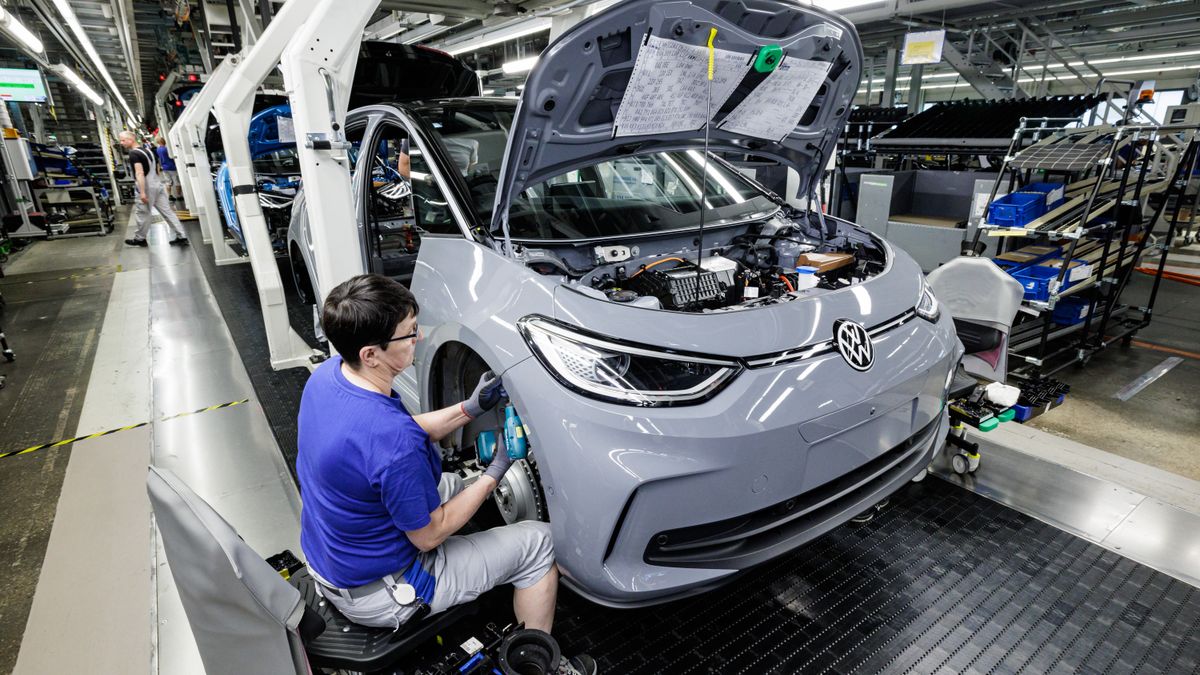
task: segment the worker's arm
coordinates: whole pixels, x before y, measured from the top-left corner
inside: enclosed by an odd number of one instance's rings
[[[456,404],[445,408],[417,415],[413,418],[425,431],[433,442],[438,442],[454,431],[470,422],[472,418],[464,412],[463,404]]]
[[[135,163],[134,166],[135,179],[139,192],[141,201],[144,203],[148,203],[148,193],[146,185],[146,178],[143,167],[140,163]]]
[[[414,416],[415,420],[435,443],[446,436],[494,407],[506,397],[501,379],[489,371],[482,376],[471,397],[461,403],[438,410]]]
[[[409,539],[420,551],[427,552],[433,550],[465,525],[488,497],[498,484],[498,478],[486,473],[479,479],[433,511],[430,515],[430,523],[422,528],[405,532]],[[502,455],[507,460],[507,454]]]

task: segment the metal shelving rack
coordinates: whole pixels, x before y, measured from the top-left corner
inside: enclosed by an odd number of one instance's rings
[[[45,212],[50,229],[50,238],[65,238],[108,235],[113,229],[113,215],[110,197],[97,176],[99,170],[107,171],[107,166],[101,149],[84,148],[73,155],[55,149],[40,149],[41,153],[56,156],[61,153],[61,158],[77,171],[77,175],[44,170],[38,174],[43,180],[43,186],[33,188],[35,198],[40,209]],[[52,211],[63,219],[51,221]]]
[[[979,237],[984,233],[995,236],[1063,242],[1067,247],[1047,301],[1024,301],[1028,319],[1015,325],[1010,340],[1010,359],[1026,364],[1010,371],[1016,378],[1052,374],[1074,363],[1086,363],[1094,353],[1120,340],[1127,344],[1135,333],[1150,323],[1168,251],[1179,226],[1179,210],[1172,213],[1165,239],[1154,247],[1159,251],[1158,272],[1146,307],[1125,306],[1118,302],[1168,203],[1185,195],[1200,158],[1196,132],[1200,125],[1150,125],[1109,128],[1070,128],[1075,118],[1024,118],[1011,143],[987,204],[992,204],[1006,175],[1010,193],[1029,182],[1035,171],[1078,177],[1069,187],[1066,202],[1021,228],[982,224],[976,233],[973,250],[978,250]],[[1059,301],[1072,295],[1086,295],[1089,304],[1083,322],[1059,327],[1052,319],[1052,312]],[[1183,149],[1180,159],[1164,178],[1148,183],[1156,146],[1167,139]],[[1093,267],[1089,278],[1063,289],[1073,261],[1085,261]],[[1165,195],[1143,228],[1141,221],[1144,197],[1161,190]],[[1144,142],[1146,150],[1140,160],[1132,156],[1120,167],[1115,166],[1122,150]],[[1015,154],[1028,134],[1041,141]],[[1081,334],[1051,351],[1049,345],[1077,332]],[[1140,233],[1133,246],[1130,239]]]

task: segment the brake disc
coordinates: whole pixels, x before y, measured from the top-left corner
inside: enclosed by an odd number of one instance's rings
[[[536,468],[532,463],[526,460],[516,460],[506,473],[494,493],[494,498],[503,518],[507,524],[528,520],[546,520],[545,502]]]

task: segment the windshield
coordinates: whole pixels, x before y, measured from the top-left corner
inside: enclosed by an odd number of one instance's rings
[[[524,240],[557,240],[635,235],[699,227],[702,196],[708,224],[724,219],[736,219],[774,207],[770,200],[739,173],[714,159],[705,164],[702,151],[689,150],[621,157],[569,172],[530,187],[513,200],[508,219],[512,237]],[[491,222],[500,170],[515,109],[512,105],[481,106],[477,104],[469,106],[437,105],[417,110],[438,135],[468,187],[474,209],[481,222]]]

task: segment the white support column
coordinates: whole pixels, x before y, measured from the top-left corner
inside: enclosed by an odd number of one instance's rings
[[[205,141],[208,117],[214,101],[225,85],[233,71],[240,61],[240,56],[235,54],[226,57],[212,73],[202,89],[193,96],[184,114],[176,125],[175,132],[179,132],[185,154],[185,166],[188,170],[196,208],[193,213],[198,216],[206,243],[213,245],[215,261],[219,265],[233,264],[246,261],[231,250],[226,242],[217,204]]]
[[[173,71],[168,74],[156,93],[153,103],[153,112],[157,120],[161,136],[165,139],[171,156],[177,160],[177,169],[181,176],[186,175],[182,167],[178,165],[183,163],[184,152],[175,140],[179,137],[171,133],[173,127],[171,111],[166,102],[168,96],[178,80],[178,72]],[[180,181],[185,206],[189,211],[196,210],[196,200],[192,190],[191,181],[185,179]]]
[[[314,266],[319,288],[313,290],[321,301],[332,287],[365,271],[366,267],[358,228],[350,177],[350,162],[343,127],[362,33],[378,2],[347,3],[337,0],[316,0],[302,5],[308,17],[301,30],[290,41],[281,60],[285,83],[289,91],[305,191],[307,213],[315,255]],[[291,0],[275,18],[272,25],[290,10],[299,9],[300,0]]]
[[[230,76],[214,102],[214,113],[220,122],[222,138],[230,180],[235,191],[234,200],[254,275],[261,305],[272,367],[276,369],[309,366],[314,351],[290,326],[283,287],[265,218],[256,192],[238,192],[256,185],[248,139],[249,128],[256,91],[274,69],[286,47],[310,16],[303,0],[290,0],[274,18]]]

